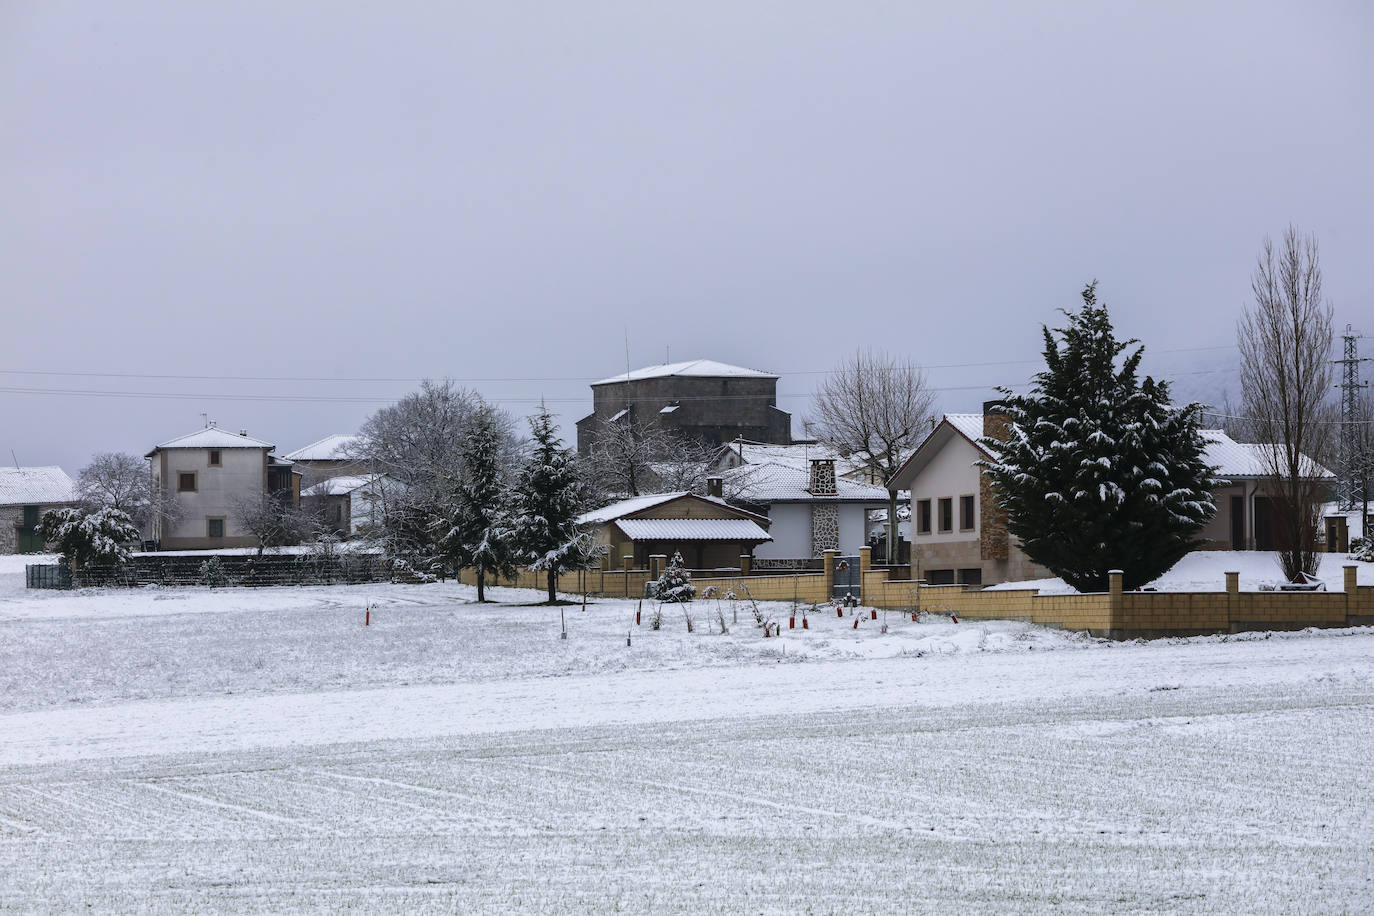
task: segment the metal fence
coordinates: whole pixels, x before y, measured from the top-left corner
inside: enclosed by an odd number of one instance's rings
[[[26,587],[32,589],[69,589],[73,587],[73,580],[70,566],[55,564],[34,564],[25,566],[25,575]]]

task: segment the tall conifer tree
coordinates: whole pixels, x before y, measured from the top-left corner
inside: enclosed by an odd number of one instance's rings
[[[1186,553],[1206,543],[1195,535],[1215,513],[1212,491],[1220,482],[1205,459],[1205,443],[1197,424],[1202,405],[1171,407],[1168,383],[1137,375],[1144,348],[1138,346],[1118,363],[1118,357],[1139,341],[1115,339],[1107,308],[1097,303],[1095,282],[1083,289],[1083,308],[1077,313],[1064,312],[1069,324],[1059,329],[1043,328],[1046,368],[1035,376],[1031,393],[1022,396],[1000,388],[1009,420],[1006,441],[987,437],[980,441],[994,458],[982,464],[1006,513],[1008,529],[1031,559],[1051,570],[1081,592],[1106,591],[1110,569],[1121,569],[1125,589],[1136,589],[1167,571]]]
[[[493,408],[484,407],[474,417],[464,437],[460,452],[464,476],[455,490],[445,529],[438,539],[439,551],[458,568],[470,567],[475,570],[478,602],[485,601],[485,577],[488,572],[509,577],[515,574],[515,556],[514,533],[508,513],[509,498],[500,461],[504,443],[504,426],[498,422]]]
[[[602,552],[588,529],[576,522],[585,507],[586,489],[579,473],[576,457],[557,435],[551,415],[544,408],[529,420],[533,442],[533,450],[521,471],[514,493],[515,542],[524,561],[533,568],[546,571],[549,604],[557,602],[557,577],[563,571],[587,568],[598,560]]]

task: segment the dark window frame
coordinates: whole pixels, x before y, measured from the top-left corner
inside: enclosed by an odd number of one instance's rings
[[[917,534],[930,534],[932,530],[933,513],[932,512],[932,501],[928,498],[917,501]]]
[[[177,471],[178,484],[177,489],[177,493],[193,493],[198,492],[198,471]],[[184,486],[187,477],[190,477],[192,485],[190,488]]]
[[[953,497],[944,497],[938,499],[937,523],[939,526],[939,533],[949,533],[953,532],[954,517],[953,516]]]
[[[961,531],[973,531],[976,527],[976,499],[974,494],[964,494],[959,497],[959,525]]]
[[[223,539],[226,535],[226,519],[223,517],[206,517],[206,537],[212,539]],[[213,532],[213,526],[218,521],[220,530],[218,535]]]
[[[222,450],[218,449],[210,449],[208,456],[208,467],[222,467]]]

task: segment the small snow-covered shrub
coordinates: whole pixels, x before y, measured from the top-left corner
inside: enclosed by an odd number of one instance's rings
[[[1365,539],[1363,538],[1357,538],[1352,541],[1351,546],[1352,553],[1351,558],[1360,561],[1374,563],[1374,538]]]
[[[221,587],[227,584],[227,577],[222,562],[218,556],[214,556],[201,564],[199,570],[199,582],[212,588]]]
[[[696,588],[691,582],[690,575],[683,567],[683,561],[680,553],[675,553],[658,580],[651,584],[651,596],[662,602],[669,603],[691,602],[696,596]]]

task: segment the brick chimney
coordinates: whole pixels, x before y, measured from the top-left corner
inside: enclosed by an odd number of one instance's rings
[[[991,482],[986,474],[979,474],[979,528],[980,558],[984,560],[1007,560],[1009,555],[1009,538],[1005,513],[999,505]],[[1005,442],[1008,436],[1009,418],[1005,411],[1005,403],[999,399],[983,403],[983,436]]]
[[[706,478],[707,492],[708,496],[714,498],[723,498],[723,478],[718,476],[712,476]]]
[[[812,495],[821,496],[833,496],[837,494],[835,463],[833,459],[810,459],[810,477],[808,490]]]

